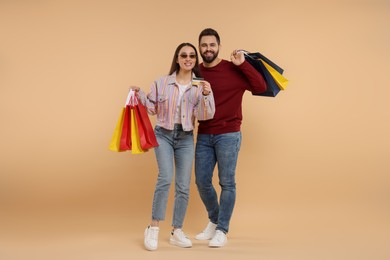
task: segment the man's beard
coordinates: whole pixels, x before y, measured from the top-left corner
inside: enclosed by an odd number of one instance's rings
[[[218,57],[219,51],[215,52],[216,53],[209,52],[213,54],[212,56],[205,56],[204,52],[203,54],[202,52],[201,54],[203,61],[203,62],[207,63],[211,63]]]

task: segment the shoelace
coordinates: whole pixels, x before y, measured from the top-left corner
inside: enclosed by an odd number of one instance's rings
[[[155,240],[157,240],[158,236],[158,231],[157,229],[153,229],[149,228],[150,239],[151,238]]]
[[[220,232],[216,232],[215,237],[215,239],[219,241],[224,240],[225,236],[225,235],[222,231]]]
[[[176,231],[176,236],[180,238],[182,240],[187,238],[187,237],[183,231],[179,229],[179,230]]]

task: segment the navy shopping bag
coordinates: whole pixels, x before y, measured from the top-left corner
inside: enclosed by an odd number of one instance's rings
[[[266,82],[267,88],[265,92],[257,93],[252,92],[253,95],[259,96],[263,96],[274,97],[279,93],[280,89],[270,72],[263,63],[264,62],[265,62],[281,74],[283,73],[283,69],[281,68],[262,54],[258,52],[254,53],[244,52],[245,58],[263,77]]]

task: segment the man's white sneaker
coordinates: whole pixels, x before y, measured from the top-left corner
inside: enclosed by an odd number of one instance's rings
[[[153,227],[149,226],[145,229],[144,236],[144,245],[147,250],[152,251],[156,250],[158,247],[158,241],[159,227]]]
[[[219,230],[216,230],[214,237],[210,240],[209,245],[209,247],[222,247],[227,243],[227,239],[226,235],[223,231]]]
[[[185,248],[187,248],[192,247],[192,243],[190,239],[186,236],[182,230],[183,229],[175,229],[175,230],[171,232],[170,243],[170,244]]]
[[[206,228],[200,233],[196,235],[195,239],[200,240],[208,240],[212,238],[215,234],[215,230],[217,226],[218,225],[211,222],[209,222]]]

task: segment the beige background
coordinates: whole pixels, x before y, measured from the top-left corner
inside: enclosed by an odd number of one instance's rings
[[[0,0],[0,259],[142,259],[182,257],[186,259],[213,258],[242,259],[389,259],[389,233],[390,111],[387,99],[390,93],[388,80],[390,53],[390,2],[385,0],[255,1],[212,1],[144,0],[52,1]],[[147,90],[154,79],[168,72],[174,50],[179,43],[187,41],[197,44],[198,33],[207,26],[220,32],[222,43],[221,57],[228,58],[231,51],[236,48],[262,52],[285,69],[285,75],[290,81],[287,89],[275,98],[256,97],[248,93],[244,96],[243,141],[237,171],[237,202],[231,225],[228,246],[222,249],[209,249],[206,243],[195,241],[192,249],[181,249],[168,245],[172,206],[172,196],[168,206],[167,220],[161,226],[159,251],[151,253],[144,250],[142,243],[143,231],[149,220],[157,167],[153,151],[140,155],[110,152],[107,147],[130,85],[137,85]],[[184,230],[192,238],[208,221],[193,182],[191,197]]]

